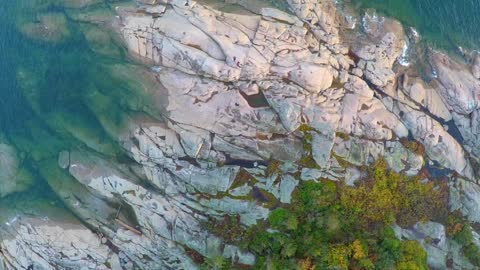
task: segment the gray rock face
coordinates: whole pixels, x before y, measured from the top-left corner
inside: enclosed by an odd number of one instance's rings
[[[366,80],[383,91],[388,94],[392,92],[396,77],[396,75],[392,68],[395,62],[401,55],[406,42],[405,35],[402,25],[398,22],[387,18],[377,16],[376,14],[371,15],[367,13],[362,19],[364,29],[367,35],[363,40],[367,41],[358,43],[367,45],[354,45],[354,52],[361,60],[361,64],[359,61],[359,66],[363,71]]]
[[[424,109],[431,113],[433,115],[439,117],[445,121],[449,121],[452,119],[452,115],[447,107],[439,93],[433,88],[426,86],[425,83],[418,78],[409,78],[405,75],[405,80],[403,84],[400,88],[403,95],[397,96],[400,100],[409,99],[414,102],[414,104],[410,103],[409,106],[419,110]],[[403,102],[408,103],[408,100],[406,100]]]
[[[342,21],[333,1],[287,1],[295,16],[270,8],[252,6],[253,13],[242,15],[221,12],[196,2],[179,1],[141,2],[148,5],[138,10],[120,9],[122,24],[120,31],[130,52],[155,66],[159,92],[165,94],[168,101],[163,109],[166,113],[164,123],[138,123],[132,126],[130,139],[122,141],[125,148],[144,171],[144,180],[96,157],[81,158],[78,153],[70,152],[68,172],[97,197],[114,204],[130,205],[140,237],[127,229],[108,232],[129,259],[148,269],[167,265],[174,268],[194,267],[182,246],[186,246],[204,256],[237,256],[242,263],[251,264],[255,259],[249,254],[240,254],[236,247],[222,245],[222,240],[208,233],[200,225],[208,216],[239,215],[242,223],[247,226],[267,217],[269,212],[259,201],[240,199],[259,189],[270,194],[279,202],[290,203],[291,194],[298,182],[292,175],[300,169],[295,165],[282,170],[282,178],[276,174],[266,177],[265,167],[248,168],[248,172],[259,182],[235,185],[243,162],[256,162],[274,159],[291,164],[303,156],[303,144],[296,130],[303,125],[311,127],[312,157],[319,168],[302,168],[300,180],[315,180],[322,178],[347,181],[350,185],[362,176],[354,167],[344,168],[332,157],[332,153],[355,166],[368,165],[381,156],[398,172],[414,175],[423,167],[424,159],[401,145],[397,140],[411,133],[426,146],[429,158],[469,178],[474,176],[461,146],[432,118],[420,111],[424,107],[434,116],[450,121],[452,106],[436,88],[427,88],[421,80],[406,81],[400,91],[395,89],[397,74],[392,70],[405,45],[404,31],[400,23],[387,19],[366,19],[366,36],[360,37],[365,45],[352,48],[360,60],[357,64],[348,54],[349,43],[344,45],[335,22]],[[156,253],[162,254],[151,262],[141,261],[142,254]],[[183,261],[183,265],[164,262],[168,256]],[[374,93],[378,90],[394,99],[380,99]],[[347,141],[336,136],[338,132],[351,136]],[[137,239],[131,244],[124,243],[125,239]],[[60,164],[67,160],[63,153]]]
[[[440,94],[450,108],[457,113],[462,114],[468,114],[480,107],[480,81],[475,78],[469,70],[467,66],[456,62],[450,59],[445,55],[440,53],[432,53],[432,62],[438,75],[438,80],[442,87],[438,88]]]
[[[459,178],[454,182],[450,183],[450,208],[453,210],[458,210],[462,212],[468,219],[474,222],[480,222],[480,186],[474,183],[468,181],[464,179]]]
[[[73,217],[62,208],[55,206],[49,201],[39,198],[28,196],[29,201],[10,203],[6,202],[0,207],[1,212],[0,217],[2,224],[0,228],[0,247],[2,251],[0,258],[0,269],[26,269],[30,268],[51,270],[58,269],[120,269],[121,265],[119,258],[107,245],[108,239],[100,234],[96,234]]]
[[[428,222],[424,223],[417,223],[410,229],[403,229],[396,225],[393,226],[394,231],[399,239],[416,240],[423,246],[427,253],[427,261],[429,266],[434,269],[477,269],[477,267],[471,264],[464,256],[461,250],[462,248],[458,243],[451,239],[447,238],[445,226],[441,224],[433,222]],[[473,243],[478,246],[480,245],[479,239],[480,235],[474,231],[472,231],[473,239]]]
[[[4,264],[7,269],[26,269],[32,265],[34,268],[43,269],[66,269],[70,268],[81,269],[111,269],[105,265],[120,266],[118,256],[111,251],[107,246],[101,243],[101,239],[87,228],[80,224],[59,223],[54,221],[30,218],[23,218],[11,225],[10,229],[1,232],[5,235],[0,244],[3,252]]]
[[[114,221],[119,229],[115,232],[101,227],[97,228],[107,234],[115,234],[113,241],[128,257],[145,268],[171,267],[185,269],[195,268],[183,249],[183,245],[195,250],[204,256],[218,256],[223,254],[220,240],[201,228],[201,222],[206,220],[205,214],[200,212],[207,204],[212,210],[217,209],[234,214],[238,211],[249,211],[244,220],[246,224],[250,224],[259,218],[265,218],[265,214],[260,207],[258,213],[252,209],[252,205],[239,206],[233,201],[212,199],[206,200],[194,195],[198,190],[195,182],[192,183],[192,179],[206,179],[201,175],[207,171],[199,172],[196,178],[193,171],[184,176],[180,170],[177,176],[163,172],[168,185],[175,185],[174,181],[186,181],[182,186],[185,190],[171,190],[173,194],[166,196],[161,194],[159,188],[147,190],[139,183],[137,178],[117,167],[97,157],[82,153],[74,152],[70,154],[71,160],[69,171],[72,176],[87,187],[96,196],[102,198],[111,204],[121,203],[129,206],[134,218],[117,217]],[[186,205],[186,198],[176,192],[186,192],[191,188],[190,204]],[[152,257],[152,260],[139,260],[145,256]],[[155,177],[162,177],[161,171],[157,171]],[[98,221],[91,219],[91,225],[95,226]],[[242,263],[249,263],[249,254]],[[215,192],[220,191],[218,186],[209,185],[216,188]],[[173,186],[163,186],[163,188],[176,188]],[[152,254],[157,254],[153,259]],[[128,239],[128,243],[122,242]]]
[[[447,269],[447,256],[449,252],[449,244],[446,235],[445,227],[442,224],[431,222],[425,223],[416,223],[412,229],[403,229],[397,226],[393,226],[399,240],[400,239],[416,240],[422,245],[427,252],[428,255],[427,260],[428,265],[435,269]],[[458,264],[458,261],[453,262]]]
[[[473,179],[473,172],[470,163],[465,157],[465,153],[462,147],[444,128],[441,124],[423,112],[414,110],[411,108],[403,105],[399,105],[399,109],[402,115],[402,119],[415,138],[420,141],[425,145],[428,156],[432,159],[440,163],[443,167],[451,169],[468,178]]]
[[[388,140],[385,144],[385,153],[384,155],[387,162],[392,169],[397,172],[411,176],[417,175],[419,171],[424,165],[424,158],[410,151],[404,147],[401,143],[397,142],[389,142]]]

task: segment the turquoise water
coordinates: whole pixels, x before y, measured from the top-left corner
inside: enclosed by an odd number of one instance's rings
[[[426,39],[427,41],[435,46],[449,50],[454,49],[458,46],[470,49],[480,49],[480,0],[349,0],[356,6],[362,8],[373,8],[384,14],[397,18],[405,24],[415,27]]]
[[[144,83],[134,76],[138,75],[139,68],[129,61],[125,49],[114,42],[115,34],[107,28],[80,20],[85,14],[94,15],[101,19],[114,18],[113,8],[108,1],[91,1],[100,3],[83,8],[72,8],[72,3],[81,3],[86,1],[66,0],[22,0],[16,1],[0,0],[0,143],[11,145],[16,149],[20,162],[19,170],[26,178],[30,188],[25,191],[33,198],[47,197],[56,200],[49,184],[49,176],[55,175],[58,169],[57,160],[59,152],[66,149],[79,149],[96,152],[108,159],[125,160],[125,155],[116,142],[118,134],[125,124],[125,120],[129,115],[152,114],[153,110],[143,93]],[[25,196],[11,195],[1,201],[10,200],[24,200]]]

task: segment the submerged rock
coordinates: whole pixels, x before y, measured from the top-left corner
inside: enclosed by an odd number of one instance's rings
[[[39,15],[35,22],[27,22],[20,25],[19,24],[19,28],[22,33],[29,38],[40,41],[56,43],[66,40],[71,34],[68,25],[67,19],[64,14],[60,13],[47,13],[45,14]]]
[[[17,151],[14,147],[4,143],[0,143],[0,198],[12,193],[24,191],[30,187],[33,183],[33,177],[26,169],[22,167],[21,161],[18,155]]]

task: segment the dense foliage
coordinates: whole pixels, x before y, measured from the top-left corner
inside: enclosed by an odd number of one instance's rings
[[[391,269],[404,270],[426,269],[426,253],[416,241],[401,241],[397,239],[390,225],[395,222],[404,226],[409,226],[419,221],[443,218],[446,200],[444,188],[428,183],[424,183],[418,178],[405,176],[389,170],[383,160],[379,160],[368,171],[368,179],[363,180],[355,187],[349,187],[339,183],[325,180],[302,182],[294,194],[292,204],[273,210],[267,221],[243,232],[230,228],[226,228],[218,225],[235,226],[232,218],[216,224],[216,232],[229,231],[227,239],[255,254],[258,258],[254,269]]]
[[[463,254],[469,261],[469,262],[478,267],[480,267],[480,250],[476,244],[474,243],[474,239],[471,226],[464,220],[459,213],[456,212],[449,215],[447,222],[447,232],[448,236],[452,237],[454,241],[458,243],[462,248],[461,250]]]

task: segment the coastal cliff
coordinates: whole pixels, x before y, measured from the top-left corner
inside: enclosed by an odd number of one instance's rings
[[[366,169],[381,160],[396,174],[417,177],[426,185],[447,185],[445,208],[461,218],[473,235],[473,245],[480,247],[475,225],[480,221],[480,188],[478,184],[480,155],[479,123],[480,99],[479,60],[474,58],[468,63],[419,44],[421,37],[412,29],[406,29],[397,21],[371,13],[359,14],[332,0],[288,0],[278,7],[262,1],[236,0],[225,1],[138,0],[136,5],[127,4],[114,8],[117,17],[91,12],[73,12],[70,18],[116,31],[115,40],[125,46],[133,64],[127,69],[118,68],[122,76],[141,82],[138,90],[148,101],[148,106],[130,106],[119,127],[112,127],[108,119],[99,117],[99,122],[113,141],[111,145],[99,144],[89,134],[73,133],[89,147],[64,149],[55,154],[58,165],[38,170],[73,215],[62,209],[42,204],[38,211],[64,213],[44,218],[20,214],[0,228],[0,260],[5,269],[160,269],[198,269],[205,260],[221,257],[247,268],[259,259],[253,252],[224,239],[209,227],[227,216],[236,218],[237,225],[245,229],[265,221],[274,210],[291,204],[295,192],[302,183],[328,181],[351,187],[360,186],[368,174]],[[447,231],[447,221],[418,219],[406,228],[399,220],[391,226],[400,240],[416,240],[427,251],[427,263],[434,269],[476,269],[463,254],[462,247]],[[21,157],[7,144],[0,144],[0,172],[1,194],[17,191],[28,184],[28,175],[17,166]],[[70,33],[64,30],[65,19],[44,18],[34,26],[26,24],[24,34],[37,39],[38,29],[54,29],[44,36],[48,42],[58,42]],[[101,45],[102,35],[93,28],[84,31],[88,40],[94,40],[96,51],[105,54],[122,54]],[[99,148],[118,147],[128,161],[121,162],[105,156]],[[103,1],[68,1],[72,8],[83,8]],[[99,94],[91,100],[102,100]]]

